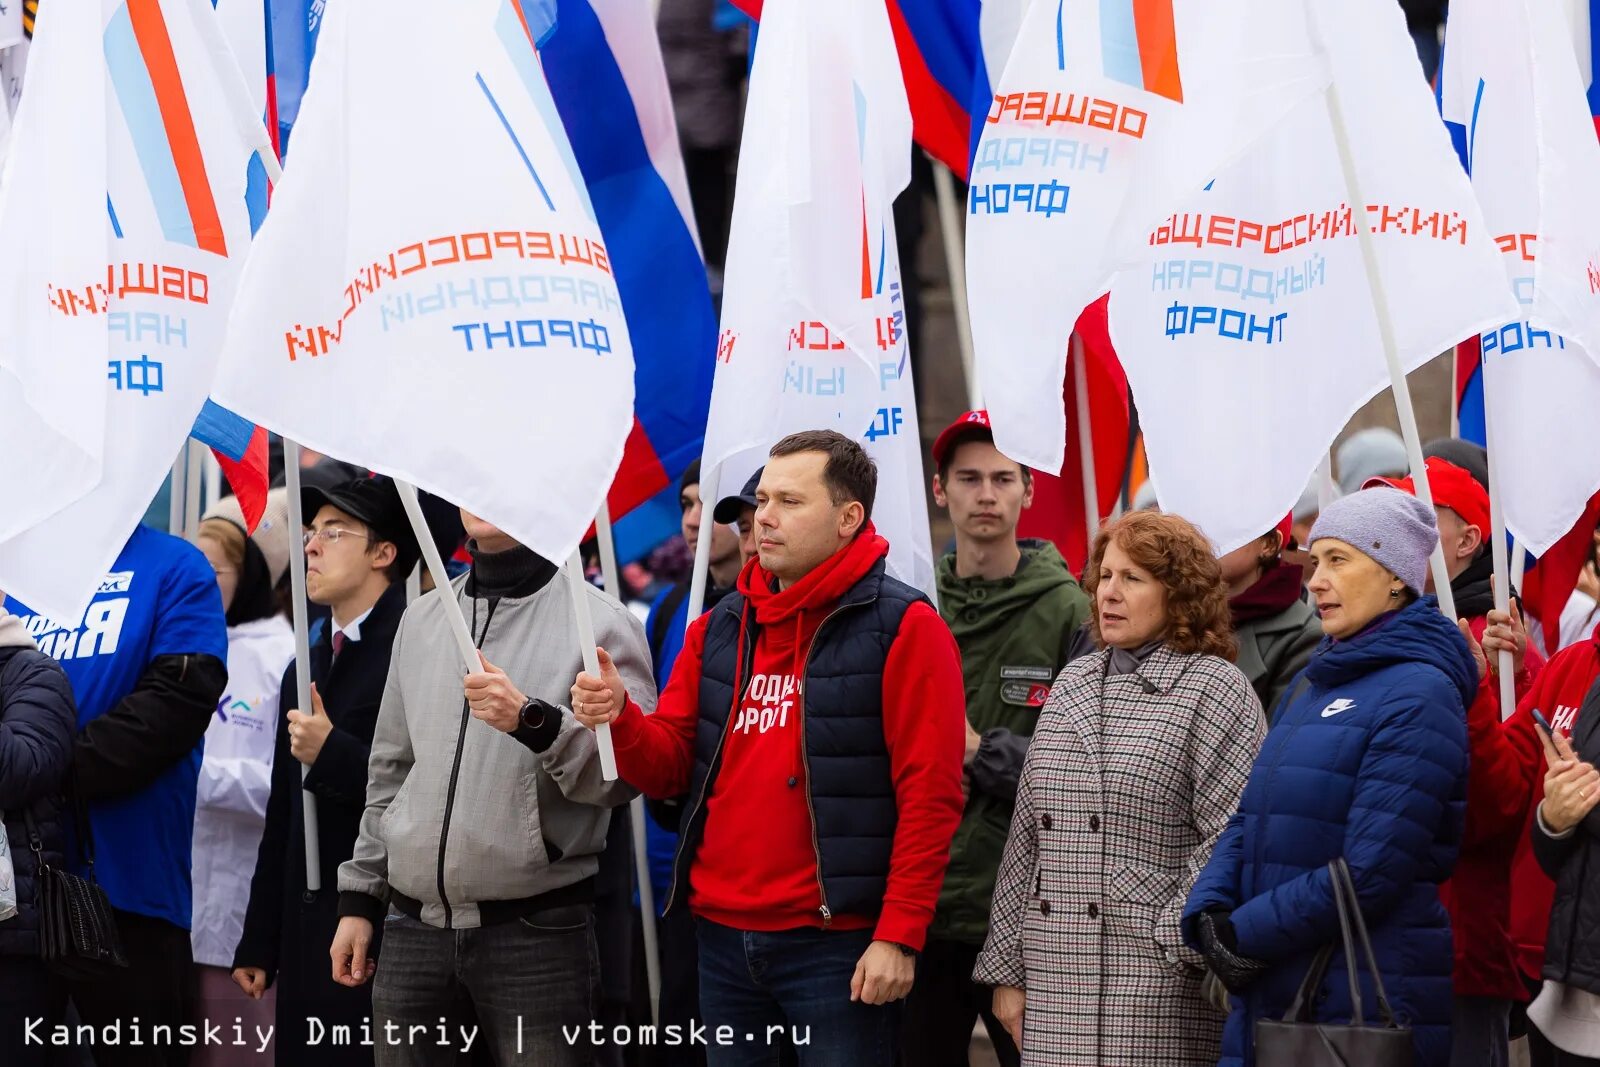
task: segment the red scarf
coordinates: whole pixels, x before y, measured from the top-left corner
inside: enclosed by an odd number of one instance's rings
[[[1280,558],[1255,584],[1229,601],[1234,624],[1236,628],[1246,623],[1275,616],[1287,610],[1302,594],[1303,568]]]

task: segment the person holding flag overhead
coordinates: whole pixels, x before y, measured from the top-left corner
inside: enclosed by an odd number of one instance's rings
[[[637,689],[602,651],[600,676],[580,673],[572,686],[573,712],[588,727],[610,723],[621,777],[652,798],[690,794],[667,909],[688,908],[699,920],[701,1011],[708,1027],[730,1026],[755,1040],[707,1050],[713,1067],[776,1063],[781,1039],[793,1038],[809,1064],[889,1066],[900,1040],[898,1003],[911,990],[960,814],[964,719],[959,654],[949,630],[923,595],[884,573],[888,545],[871,524],[878,471],[860,444],[831,430],[792,434],[773,447],[757,490],[758,557],[743,568],[736,591],[694,622],[656,714],[645,716]]]
[[[279,689],[271,787],[240,939],[232,959],[233,979],[245,994],[258,999],[269,986],[276,989],[277,1048],[297,1064],[348,1066],[371,1062],[371,1051],[312,1045],[308,1019],[314,1017],[329,1025],[358,1025],[373,1011],[368,988],[345,988],[330,980],[326,952],[338,925],[337,871],[353,852],[365,803],[368,760],[395,639],[406,604],[405,579],[421,555],[392,482],[386,479],[359,478],[326,490],[307,486],[301,492],[308,599],[330,611],[309,648],[313,709],[296,709],[296,664],[290,663]],[[303,802],[306,791],[315,798],[321,890],[308,892]]]
[[[603,780],[597,739],[560,706],[566,686],[582,664],[574,633],[573,578],[488,521],[462,510],[473,566],[468,574],[418,599],[401,621],[371,748],[365,806],[353,855],[338,871],[340,922],[330,949],[333,980],[353,989],[372,979],[375,1028],[442,1019],[461,1026],[469,1003],[489,1054],[498,1065],[588,1065],[594,1050],[563,1034],[587,1033],[598,1007],[594,904],[597,874],[613,808],[633,795],[627,783]],[[614,648],[628,685],[649,707],[655,701],[641,624],[623,605],[585,584],[575,592],[590,597],[598,639]],[[446,596],[455,599],[468,619],[483,668],[463,678],[459,654],[448,629]],[[441,1053],[429,1043],[379,1041],[374,1054],[379,1067],[434,1064]],[[383,929],[382,966],[371,963],[378,926]]]

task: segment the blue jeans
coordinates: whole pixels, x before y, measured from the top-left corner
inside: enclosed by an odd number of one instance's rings
[[[850,1000],[850,986],[857,964],[872,940],[872,931],[830,931],[803,929],[774,932],[742,931],[698,919],[701,1012],[708,1032],[709,1067],[777,1067],[783,1043],[793,1042],[801,1067],[893,1067],[901,1005],[870,1006]],[[718,1028],[731,1028],[731,1042],[718,1042]]]

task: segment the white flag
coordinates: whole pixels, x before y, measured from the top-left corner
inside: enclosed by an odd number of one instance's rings
[[[1327,96],[1319,94],[1299,104],[1273,132],[1149,234],[1151,262],[1119,273],[1111,289],[1110,328],[1140,411],[1151,470],[1163,507],[1196,521],[1223,552],[1260,536],[1292,509],[1311,473],[1351,414],[1390,382],[1366,265]],[[1359,190],[1366,204],[1380,288],[1387,302],[1399,360],[1408,371],[1511,312],[1497,251],[1417,65],[1402,13],[1392,0],[1349,0],[1337,6],[1306,2],[1331,68]]]
[[[1600,184],[1600,144],[1586,105],[1568,21],[1555,6],[1536,0],[1458,0],[1452,5],[1440,81],[1440,106],[1470,169],[1471,180],[1520,309],[1513,320],[1494,324],[1479,338],[1498,487],[1509,530],[1534,553],[1543,553],[1574,525],[1600,480],[1600,367],[1566,330],[1585,329],[1585,303],[1600,313],[1600,296],[1592,296],[1580,266],[1582,247],[1600,248],[1600,228],[1591,208]],[[1597,265],[1595,290],[1600,293],[1600,269]]]
[[[967,269],[977,361],[999,448],[1020,462],[1054,474],[1064,459],[1063,379],[1070,333],[1083,308],[1103,292],[1115,267],[1129,258],[1150,223],[1205,180],[1326,79],[1325,66],[1313,60],[1303,24],[1284,0],[1153,0],[1135,17],[1132,0],[1039,0],[1030,5],[989,111],[969,183]]]
[[[486,517],[548,560],[565,561],[589,526],[617,469],[632,421],[633,369],[629,338],[606,248],[526,26],[510,0],[472,0],[456,4],[446,19],[429,0],[359,3],[329,4],[285,175],[242,279],[215,396],[227,408],[316,449],[412,482]]]
[[[95,4],[43,4],[29,63],[28,86],[0,191],[0,296],[18,329],[0,342],[0,364],[23,388],[5,394],[3,482],[6,518],[0,552],[0,587],[41,613],[64,620],[79,616],[164,480],[210,390],[235,279],[251,239],[246,184],[268,142],[259,118],[251,115],[239,73],[221,40],[209,0],[104,0]],[[65,501],[47,479],[60,467],[71,467],[74,493]]]
[[[884,6],[852,0],[766,0],[746,111],[722,311],[722,331],[705,445],[706,467],[805,429],[832,429],[864,441],[880,470],[874,523],[890,543],[889,569],[900,579],[931,593],[934,575],[892,205],[909,180],[911,119]]]

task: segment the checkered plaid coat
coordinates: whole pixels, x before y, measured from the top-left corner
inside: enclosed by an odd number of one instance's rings
[[[1218,657],[1180,654],[1163,647],[1151,653],[1136,673],[1108,678],[1109,651],[1081,658],[1059,674],[1030,743],[992,908],[990,934],[973,974],[977,982],[1025,988],[1023,1062],[1043,1067],[1210,1067],[1218,1061],[1223,1017],[1201,999],[1202,959],[1183,944],[1178,925],[1187,895],[1237,804],[1266,728],[1259,701],[1242,672]]]

